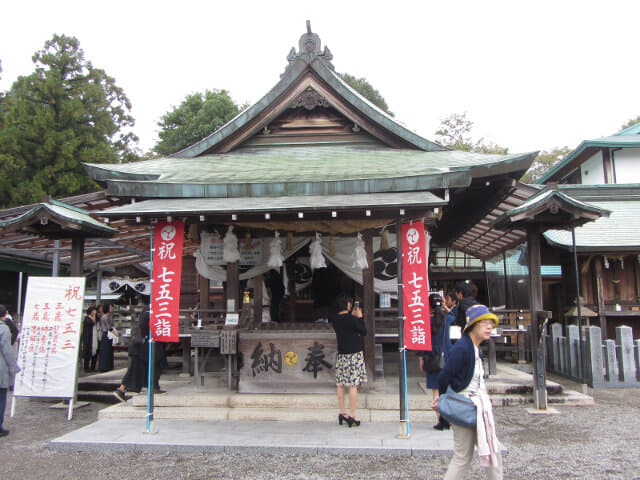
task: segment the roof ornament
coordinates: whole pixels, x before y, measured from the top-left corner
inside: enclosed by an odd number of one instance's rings
[[[323,51],[321,48],[321,41],[318,35],[311,31],[310,21],[306,20],[307,32],[300,37],[299,44],[299,49],[298,53],[293,46],[287,57],[290,65],[295,63],[299,58],[309,64],[318,59],[324,63],[325,65],[335,71],[335,69],[331,62],[333,56],[328,48],[325,46]]]

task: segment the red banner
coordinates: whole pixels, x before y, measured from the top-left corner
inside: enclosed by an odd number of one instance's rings
[[[401,232],[402,243],[401,247],[402,255],[402,279],[404,327],[404,343],[406,348],[410,350],[431,350],[430,314],[428,297],[429,291],[427,273],[427,266],[428,256],[424,223],[420,221],[416,221],[402,225]]]
[[[150,321],[150,330],[154,341],[167,342],[179,342],[179,312],[184,225],[183,220],[168,222],[159,222],[155,224],[153,232],[152,295]]]

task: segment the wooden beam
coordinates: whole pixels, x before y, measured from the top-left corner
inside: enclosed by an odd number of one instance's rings
[[[607,331],[606,333],[607,324],[605,311],[606,311],[604,282],[602,274],[602,256],[594,259],[594,269],[596,293],[598,316],[599,314],[601,333],[602,339],[607,339]]]
[[[235,262],[233,263],[227,263],[227,267],[226,271],[227,275],[226,284],[226,288],[225,292],[227,301],[230,300],[234,300],[234,312],[239,312],[241,306],[240,302],[239,279],[239,262]]]
[[[365,364],[369,375],[371,379],[375,379],[375,301],[373,259],[373,230],[368,230],[363,233],[363,238],[365,245],[366,258],[368,267],[362,271],[363,279],[363,310],[364,322],[367,330],[367,334],[364,339],[364,350]]]
[[[71,276],[77,277],[85,275],[84,274],[83,260],[84,256],[84,238],[78,237],[74,237],[72,240],[71,267]]]

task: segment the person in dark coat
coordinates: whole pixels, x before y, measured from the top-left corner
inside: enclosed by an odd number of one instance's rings
[[[473,296],[473,290],[470,284],[462,281],[461,283],[457,284],[455,289],[457,300],[458,298],[457,308],[456,325],[463,329],[467,323],[466,314],[467,309],[478,303]]]
[[[128,352],[129,360],[127,369],[121,384],[114,392],[114,396],[124,403],[127,399],[125,395],[128,392],[139,393],[147,385],[148,367],[148,341],[150,332],[149,325],[150,316],[148,310],[141,313],[139,320],[133,329]],[[154,342],[154,377],[153,381],[154,387],[154,393],[159,394],[166,393],[160,388],[159,381],[161,373],[161,363],[165,360],[164,349],[164,344],[160,342]]]
[[[95,372],[98,356],[98,332],[96,324],[96,318],[97,308],[94,306],[90,306],[87,310],[86,314],[83,320],[82,335],[81,340],[82,342],[81,349],[83,361],[84,372]]]
[[[114,327],[113,314],[113,305],[111,304],[100,305],[98,312],[99,312],[98,322],[100,327],[99,354],[99,359],[98,368],[100,372],[106,372],[112,370],[114,367],[114,361],[113,342],[109,337],[109,333],[116,334]]]
[[[432,390],[433,402],[439,397],[438,382],[441,370],[427,371],[425,364],[425,358],[430,357],[439,357],[443,351],[447,360],[451,344],[449,337],[449,326],[443,305],[443,301],[439,294],[430,294],[429,299],[430,309],[431,335],[432,351],[419,351],[420,361],[420,368],[426,375],[426,384],[427,388]],[[433,427],[438,430],[448,429],[449,425],[447,421],[443,419],[438,414],[438,421]]]

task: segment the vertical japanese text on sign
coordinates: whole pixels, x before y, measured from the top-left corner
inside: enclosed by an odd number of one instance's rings
[[[169,222],[157,222],[153,228],[153,258],[152,273],[153,277],[150,322],[150,329],[153,340],[165,342],[179,342],[179,311],[184,231],[184,222],[180,220]]]
[[[427,273],[428,253],[424,223],[420,221],[403,224],[401,229],[402,247],[402,294],[404,322],[403,323],[405,348],[412,350],[431,350],[430,315],[428,297],[429,291]]]

